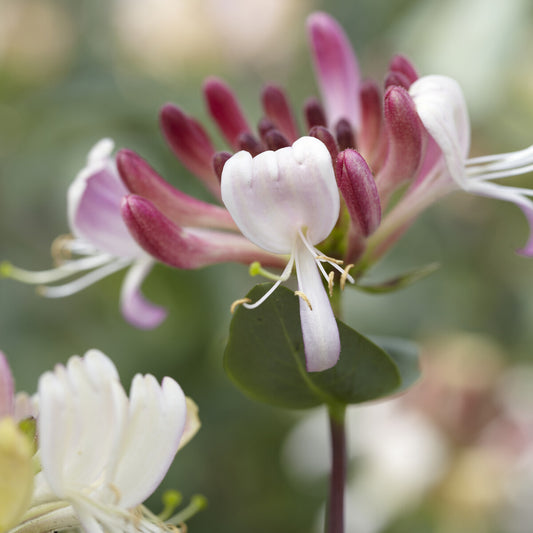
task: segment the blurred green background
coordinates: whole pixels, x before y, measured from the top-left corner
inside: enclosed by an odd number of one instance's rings
[[[102,137],[113,137],[118,147],[128,147],[142,154],[168,181],[187,192],[208,200],[208,195],[171,154],[158,129],[158,110],[166,101],[175,102],[200,119],[219,140],[206,114],[199,88],[207,74],[222,76],[234,87],[252,121],[260,119],[259,90],[266,81],[285,85],[296,108],[300,109],[305,97],[317,93],[306,43],[305,16],[317,9],[327,10],[341,22],[357,50],[364,76],[383,80],[389,58],[395,51],[408,54],[422,73],[450,74],[462,84],[470,107],[473,130],[472,156],[524,148],[532,141],[533,107],[533,9],[527,0],[402,0],[376,1],[244,0],[108,0],[0,0],[0,258],[33,270],[50,268],[49,247],[55,236],[67,232],[66,191],[93,144]],[[243,296],[254,283],[243,266],[223,265],[196,271],[177,271],[158,265],[143,286],[146,296],[169,309],[169,319],[154,332],[137,331],[124,322],[117,308],[122,272],[66,300],[39,299],[32,288],[7,280],[0,280],[0,346],[8,356],[20,390],[35,391],[38,375],[72,355],[96,346],[115,360],[126,386],[135,372],[172,375],[199,405],[203,427],[192,443],[181,451],[162,487],[182,489],[186,499],[197,492],[208,496],[209,508],[189,522],[190,531],[226,533],[310,532],[326,491],[325,478],[305,488],[292,481],[280,458],[284,440],[302,413],[287,413],[248,401],[225,377],[221,363],[232,301]],[[507,365],[530,361],[533,342],[533,262],[514,253],[527,239],[527,223],[516,207],[457,193],[426,212],[372,275],[376,280],[437,260],[442,268],[428,279],[394,295],[374,297],[346,291],[345,322],[365,333],[413,338],[425,343],[461,332],[476,333],[502,349]],[[445,531],[434,521],[423,521],[429,508],[422,506],[389,523],[387,531]],[[514,181],[527,187],[531,175]],[[153,511],[158,511],[158,498],[151,499]]]

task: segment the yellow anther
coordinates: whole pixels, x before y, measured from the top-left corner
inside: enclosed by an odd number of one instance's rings
[[[304,300],[307,304],[310,310],[312,311],[312,306],[309,300],[305,294],[301,291],[296,291],[293,293],[297,296],[298,296]]]
[[[342,274],[340,280],[340,286],[341,290],[344,290],[347,277],[348,277],[349,271],[350,269],[354,267],[354,264],[350,264],[348,265],[347,265]]]
[[[246,303],[251,303],[251,300],[248,298],[243,298],[235,301],[231,304],[230,311],[233,314],[238,306],[243,304]]]
[[[329,275],[328,276],[328,285],[329,295],[331,298],[333,294],[334,278],[334,271],[330,271]]]
[[[114,504],[118,504],[120,502],[121,498],[121,493],[117,486],[111,483],[108,486],[111,491],[112,491],[116,499]]]
[[[51,255],[54,260],[54,262],[59,264],[66,259],[71,259],[71,252],[68,243],[73,240],[72,235],[68,234],[64,234],[55,238],[52,243],[51,248]]]
[[[334,263],[338,265],[341,265],[345,262],[344,261],[337,259],[324,255],[317,255],[316,258],[317,260],[330,262]]]

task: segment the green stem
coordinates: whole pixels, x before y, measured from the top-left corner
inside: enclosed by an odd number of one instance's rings
[[[329,499],[327,509],[325,527],[325,533],[344,533],[344,496],[346,481],[347,462],[346,445],[345,414],[345,407],[338,406],[334,408],[330,406],[328,411],[329,415],[332,458]]]

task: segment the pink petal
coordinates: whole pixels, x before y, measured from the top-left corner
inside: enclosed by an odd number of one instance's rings
[[[336,171],[337,183],[344,199],[353,223],[359,228],[363,235],[368,236],[376,230],[381,220],[381,210],[380,199],[373,175],[365,160],[357,151],[349,149],[338,154]]]
[[[228,86],[221,80],[214,77],[209,77],[204,84],[204,92],[209,111],[211,115],[216,122],[227,141],[234,150],[238,150],[238,139],[241,134],[246,132],[251,133],[250,129],[242,111],[234,94]]]
[[[144,280],[154,265],[154,261],[148,258],[138,260],[130,267],[122,284],[120,299],[120,305],[123,316],[131,324],[139,329],[154,329],[162,323],[167,315],[167,311],[163,308],[153,304],[146,300],[142,294],[140,288]]]
[[[12,416],[14,413],[14,382],[10,367],[6,357],[2,351],[0,351],[0,419],[6,416]]]
[[[174,267],[184,269],[193,269],[224,262],[237,262],[248,264],[258,261],[267,266],[284,266],[286,261],[281,257],[266,253],[255,246],[243,237],[237,234],[208,230],[184,228],[176,225],[166,217],[152,204],[147,200],[139,196],[131,195],[123,199],[122,214],[131,233],[140,246],[151,255],[160,261]]]
[[[310,43],[316,74],[325,106],[329,126],[334,127],[341,118],[347,119],[355,130],[359,130],[361,117],[360,86],[360,77],[358,63],[352,47],[341,26],[328,14],[321,12],[317,12],[309,16],[307,24]]]
[[[131,150],[120,150],[117,155],[117,166],[123,181],[130,192],[148,199],[164,214],[177,224],[189,226],[237,229],[227,210],[221,207],[200,201],[174,188],[154,171],[145,160]]]
[[[106,158],[100,161],[92,161],[78,175],[68,190],[68,206],[70,227],[74,235],[83,239],[99,250],[120,257],[135,257],[139,255],[140,250],[131,237],[120,215],[120,206],[122,198],[128,191],[120,179],[114,161],[110,158]]]
[[[201,125],[195,120],[187,115],[179,108],[171,104],[167,104],[161,109],[160,116],[161,128],[170,146],[183,165],[200,178],[213,194],[218,198],[220,197],[219,184],[213,171],[211,161],[215,151],[209,137]]]

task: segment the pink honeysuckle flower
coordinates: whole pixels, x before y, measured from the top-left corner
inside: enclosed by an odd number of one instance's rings
[[[307,371],[321,371],[336,365],[340,351],[340,340],[335,318],[320,275],[321,271],[326,281],[331,282],[321,264],[322,260],[343,272],[336,263],[320,253],[314,246],[328,237],[339,217],[340,200],[329,150],[321,141],[312,137],[301,137],[290,146],[274,151],[266,151],[254,157],[247,151],[240,151],[227,161],[222,172],[222,199],[242,233],[250,240],[266,250],[276,254],[290,255],[290,259],[279,279],[265,295],[255,303],[243,302],[244,307],[252,309],[264,302],[282,281],[286,280],[295,266],[298,279],[298,289],[296,293],[300,298],[300,312]]]
[[[316,13],[307,20],[311,47],[325,108],[315,99],[308,101],[304,107],[309,134],[324,142],[330,152],[334,169],[344,168],[344,178],[350,173],[350,180],[368,183],[368,172],[364,169],[362,177],[356,174],[362,165],[337,166],[337,156],[342,157],[344,150],[357,148],[373,169],[379,194],[372,194],[372,216],[385,207],[391,194],[413,177],[419,167],[425,133],[406,87],[418,76],[407,59],[397,55],[391,62],[387,88],[383,95],[377,84],[361,83],[356,58],[346,36],[336,21],[324,13]],[[222,214],[220,206],[209,205],[187,197],[162,180],[138,155],[122,150],[117,157],[119,171],[130,192],[137,196],[129,196],[123,206],[123,217],[135,239],[150,255],[177,268],[192,268],[226,260],[247,262],[254,252],[234,237],[230,218]],[[232,151],[246,150],[253,157],[267,150],[277,150],[291,145],[301,135],[286,95],[281,88],[268,83],[261,95],[264,116],[259,122],[256,133],[250,125],[234,94],[224,81],[210,76],[203,86],[208,111]],[[214,144],[200,124],[175,105],[167,103],[160,112],[161,127],[169,145],[181,162],[203,182],[216,199],[220,200],[220,178],[224,165],[232,153],[215,151]],[[345,255],[336,258],[352,263],[364,249],[369,233],[362,233],[359,219],[352,219]],[[350,217],[363,205],[370,205],[368,198],[359,203],[346,187],[340,189]],[[255,248],[255,261],[276,266],[283,266],[271,256]],[[236,245],[232,256],[231,247],[223,254],[220,249],[225,240]],[[215,210],[217,219],[205,224],[204,217],[210,217],[209,210]],[[194,257],[184,257],[185,253],[199,254]],[[195,210],[193,217],[183,216]],[[170,247],[175,237],[177,246]],[[230,235],[221,235],[220,229]],[[203,229],[210,228],[210,234]]]
[[[14,392],[14,382],[10,367],[4,354],[1,350],[0,353],[0,419],[8,416],[12,416],[14,412],[15,397]]]
[[[70,186],[67,199],[69,224],[72,235],[58,238],[51,249],[59,265],[54,269],[35,272],[24,270],[7,263],[1,264],[2,274],[23,282],[39,285],[39,294],[52,298],[69,296],[119,270],[129,268],[121,289],[120,302],[121,311],[126,319],[138,328],[150,329],[159,325],[167,315],[164,309],[147,301],[140,292],[140,286],[155,262],[132,238],[120,215],[120,205],[123,197],[129,192],[121,181],[112,155],[113,143],[110,139],[102,139],[89,153],[87,166],[80,171]],[[70,278],[75,278],[59,286],[49,284]]]

